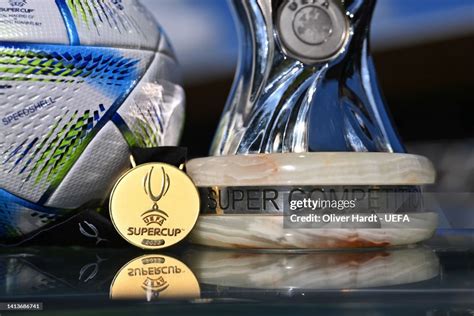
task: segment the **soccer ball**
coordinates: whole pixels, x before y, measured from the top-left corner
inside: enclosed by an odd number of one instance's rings
[[[97,205],[105,200],[115,181],[130,165],[129,159],[131,146],[148,147],[177,145],[183,123],[185,98],[180,79],[177,62],[168,40],[151,15],[137,0],[0,0],[0,244],[27,238],[67,217],[85,205]]]

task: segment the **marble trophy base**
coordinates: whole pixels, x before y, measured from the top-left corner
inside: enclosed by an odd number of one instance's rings
[[[410,154],[343,152],[345,153],[291,153],[220,156],[195,159],[188,162],[187,170],[196,185],[201,191],[206,188],[245,187],[276,187],[319,186],[419,186],[433,183],[435,179],[435,171],[429,160],[424,157]],[[195,227],[190,235],[190,241],[197,244],[228,248],[299,249],[328,249],[395,246],[416,243],[430,238],[437,226],[437,213],[422,210],[411,215],[414,223],[408,228],[399,223],[383,223],[377,228],[346,228],[332,224],[315,228],[284,228],[284,214],[250,212],[248,215],[245,210],[240,214],[231,214],[218,210],[212,214],[202,211]]]

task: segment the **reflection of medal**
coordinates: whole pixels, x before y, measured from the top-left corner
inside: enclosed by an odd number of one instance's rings
[[[197,219],[199,211],[199,195],[191,179],[182,171],[174,166],[162,163],[147,163],[135,167],[124,174],[117,182],[112,191],[110,201],[110,217],[115,227],[122,237],[130,243],[138,247],[146,249],[156,249],[168,247],[184,239],[192,229]]]
[[[110,292],[110,298],[115,299],[144,299],[148,301],[156,300],[160,298],[173,299],[185,299],[200,298],[200,292],[199,284],[193,273],[185,264],[178,260],[170,257],[159,255],[146,255],[134,259],[121,268],[115,277],[111,285]]]

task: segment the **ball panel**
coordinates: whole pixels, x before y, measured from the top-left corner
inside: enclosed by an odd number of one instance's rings
[[[51,224],[60,219],[67,214],[67,211],[55,209],[51,209],[43,207],[20,198],[7,191],[0,188],[0,246],[12,240],[16,240],[36,231],[45,226]]]
[[[91,201],[103,201],[112,188],[119,175],[128,169],[130,165],[129,153],[129,148],[123,137],[113,123],[109,122],[104,127],[94,138],[50,198],[46,204],[47,207],[77,208]]]
[[[0,41],[28,42],[64,44],[70,44],[64,23],[63,18],[54,0],[0,0]]]
[[[31,45],[9,44],[9,46],[0,46],[0,58],[3,62],[0,71],[0,96],[2,103],[0,110],[0,133],[5,136],[0,141],[0,150],[2,157],[0,164],[0,182],[3,188],[30,201],[40,202],[47,192],[57,186],[93,137],[110,119],[130,91],[143,74],[152,58],[153,53],[147,51],[44,45]]]
[[[66,4],[72,15],[81,45],[117,47],[136,49],[141,49],[156,50],[157,45],[160,37],[158,26],[153,17],[137,0],[67,0]]]
[[[157,51],[157,52],[170,57],[175,60],[176,60],[176,58],[174,50],[168,37],[165,32],[164,33],[161,29],[159,32],[161,34],[161,38],[159,40]],[[179,67],[176,68],[179,69]]]
[[[140,82],[130,94],[118,111],[118,113],[123,121],[123,124],[117,124],[126,138],[129,145],[141,147],[166,146],[170,146],[177,145],[179,140],[184,119],[184,114],[185,98],[184,89],[181,87],[179,75],[176,70],[177,66],[176,61],[169,57],[160,53],[156,53],[153,61],[149,69]]]

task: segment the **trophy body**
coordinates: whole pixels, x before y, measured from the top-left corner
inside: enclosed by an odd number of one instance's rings
[[[421,186],[434,181],[435,173],[431,164],[426,158],[407,154],[392,124],[379,89],[369,49],[369,27],[375,4],[374,0],[341,1],[337,0],[236,0],[231,2],[236,17],[241,49],[234,84],[219,125],[211,150],[212,157],[196,159],[188,162],[188,171],[201,192],[201,216],[191,236],[192,241],[202,244],[227,247],[284,248],[326,248],[386,246],[418,242],[431,236],[438,221],[434,213],[424,211],[421,205],[416,206],[415,214],[417,225],[406,228],[387,223],[379,223],[374,226],[359,225],[318,225],[313,229],[285,226],[285,205],[294,192],[309,192],[305,197],[314,197],[311,192],[346,192],[379,190],[390,200],[389,192],[399,192],[400,188],[408,189],[419,198],[421,194]]]

